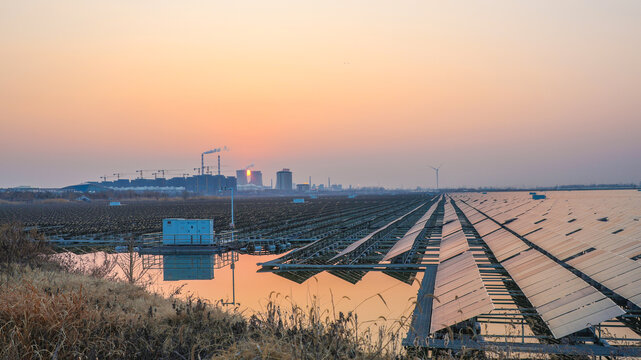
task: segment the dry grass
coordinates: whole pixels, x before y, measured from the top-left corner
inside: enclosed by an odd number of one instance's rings
[[[123,282],[115,282],[79,274],[66,273],[58,269],[36,268],[26,265],[12,265],[12,271],[0,272],[0,358],[14,359],[49,358],[132,358],[146,359],[159,358],[194,359],[200,358],[227,359],[352,359],[357,358],[380,359],[393,357],[363,338],[359,339],[355,332],[356,317],[350,314],[340,316],[335,320],[322,320],[318,307],[300,308],[284,311],[271,301],[265,313],[248,319],[235,312],[194,299],[183,301],[150,294],[140,287]]]
[[[10,273],[6,272],[0,275],[0,345],[0,358],[115,358],[190,358],[192,353],[206,357],[230,344],[247,326],[240,316],[229,314],[200,302],[180,302],[174,299],[168,299],[148,293],[140,287],[122,282],[114,282],[78,274],[21,266]]]
[[[43,235],[38,233],[34,230],[26,233],[22,224],[17,223],[0,224],[0,268],[9,266],[9,264],[19,263],[23,264],[40,262],[40,256],[51,253],[51,249],[45,239]]]

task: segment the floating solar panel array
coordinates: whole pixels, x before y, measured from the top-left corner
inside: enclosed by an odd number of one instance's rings
[[[641,307],[641,264],[633,259],[641,253],[641,224],[638,220],[641,210],[632,207],[624,213],[625,206],[617,209],[612,204],[623,200],[619,198],[613,199],[606,198],[598,200],[600,204],[606,203],[605,208],[612,212],[604,213],[599,204],[590,204],[584,199],[573,199],[569,201],[554,201],[552,205],[541,209],[528,211],[506,226],[560,260],[564,262],[635,304]]]
[[[609,329],[626,328],[636,337],[636,345],[641,344],[641,253],[641,193],[628,197],[609,194],[560,192],[548,193],[544,200],[536,199],[526,192],[498,192],[489,194],[471,193],[449,194],[406,210],[358,238],[342,240],[332,256],[319,261],[300,264],[319,264],[319,271],[325,270],[351,282],[359,281],[366,272],[369,258],[369,266],[401,279],[392,272],[404,269],[424,273],[410,330],[404,345],[433,343],[452,348],[452,343],[447,340],[447,327],[473,328],[485,319],[489,325],[518,321],[524,327],[520,331],[521,343],[531,342],[545,344],[559,344],[558,339],[568,337],[566,343],[604,346],[608,342],[600,339],[601,327]],[[641,354],[641,349],[618,346],[615,350],[595,350],[600,354]],[[545,352],[570,353],[584,350],[573,345],[553,349],[545,348]],[[360,260],[358,269],[350,270],[346,265],[355,264],[355,253]],[[332,244],[312,244],[307,248],[324,249]],[[488,341],[496,336],[487,331],[482,338]],[[522,345],[527,352],[540,350],[528,345]],[[456,347],[470,347],[460,341]],[[276,261],[267,265],[279,268]],[[415,251],[420,257],[409,257]],[[365,259],[359,254],[371,254]],[[288,259],[296,257],[293,251]]]
[[[422,205],[420,205],[399,217],[393,220],[384,226],[376,230],[362,238],[356,241],[349,245],[330,260],[330,261],[347,254],[353,251],[371,239],[378,234],[392,226],[398,222],[405,217],[418,210]]]
[[[532,303],[555,337],[559,338],[626,313],[611,300],[584,281],[548,257],[533,249],[520,239],[502,227],[482,237],[484,241],[488,244],[497,259]],[[470,211],[469,206],[461,205],[462,211]]]
[[[418,299],[411,330],[408,336],[412,343],[415,339],[422,340],[428,338],[431,334],[493,310],[494,306],[483,281],[475,259],[469,247],[467,239],[451,201],[448,199],[445,203],[443,215],[443,234],[445,234],[440,243],[439,262],[436,269],[435,277],[424,277],[422,287],[433,289],[433,296],[427,297],[422,293],[423,297]],[[427,311],[430,316],[424,316]],[[431,280],[434,284],[427,284]]]
[[[555,337],[559,338],[633,311],[641,305],[641,264],[632,258],[641,250],[640,225],[637,220],[640,210],[641,198],[631,202],[621,198],[589,198],[597,194],[583,193],[588,197],[549,195],[547,200],[539,201],[531,200],[522,193],[496,193],[491,196],[478,194],[454,195],[465,202],[461,206],[469,217],[481,213],[489,217],[479,221],[474,225],[485,242],[491,247],[494,254],[543,318]],[[617,306],[610,292],[627,300],[632,306]],[[588,279],[594,286],[589,285],[584,279]],[[627,236],[622,235],[627,230]]]
[[[640,210],[632,208],[627,214],[618,209],[608,206],[614,215],[604,216],[604,213],[595,206],[586,208],[578,207],[574,202],[585,206],[585,199],[571,201],[556,201],[546,209],[531,210],[519,216],[517,220],[505,226],[538,246],[558,259],[598,282],[608,289],[641,307],[641,264],[632,259],[641,252],[641,223],[635,219],[635,210],[638,217]],[[612,199],[602,199],[607,203]]]

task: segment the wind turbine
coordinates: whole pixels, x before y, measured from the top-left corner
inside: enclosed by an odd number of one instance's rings
[[[436,184],[437,192],[439,189],[439,170],[442,166],[444,164],[440,164],[438,167],[434,167],[430,165],[427,165],[434,170],[435,170],[436,176]]]

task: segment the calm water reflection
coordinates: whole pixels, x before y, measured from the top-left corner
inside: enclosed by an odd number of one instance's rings
[[[280,255],[270,255],[258,256],[243,254],[237,255],[234,260],[235,268],[235,286],[236,300],[240,310],[250,313],[264,309],[271,295],[285,307],[289,307],[292,303],[302,307],[316,304],[331,317],[341,311],[345,313],[353,311],[358,315],[359,323],[378,326],[382,324],[391,325],[402,317],[411,315],[421,279],[420,273],[412,285],[400,281],[381,272],[375,271],[369,272],[357,283],[353,284],[326,272],[320,273],[299,284],[273,273],[257,273],[258,267],[256,263],[272,260]],[[166,294],[172,293],[178,286],[183,286],[181,296],[186,297],[192,295],[214,302],[220,301],[229,302],[232,298],[232,274],[230,253],[225,256],[215,255],[161,255],[144,258],[152,279],[151,290]]]
[[[162,261],[163,281],[194,280],[212,280],[214,277],[214,272],[215,260],[214,255],[164,255]]]

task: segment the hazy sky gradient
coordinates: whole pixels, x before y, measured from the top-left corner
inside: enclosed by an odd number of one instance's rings
[[[442,163],[441,186],[517,186],[641,181],[641,1],[311,1],[33,1],[0,1],[0,187],[21,185],[62,186],[117,172],[134,174],[137,169],[191,169],[200,165],[200,152],[227,144],[233,151],[222,154],[225,174],[255,162],[267,185],[281,167],[292,168],[295,182],[326,182],[329,175],[335,183],[398,187],[434,186],[434,174],[426,165]]]

